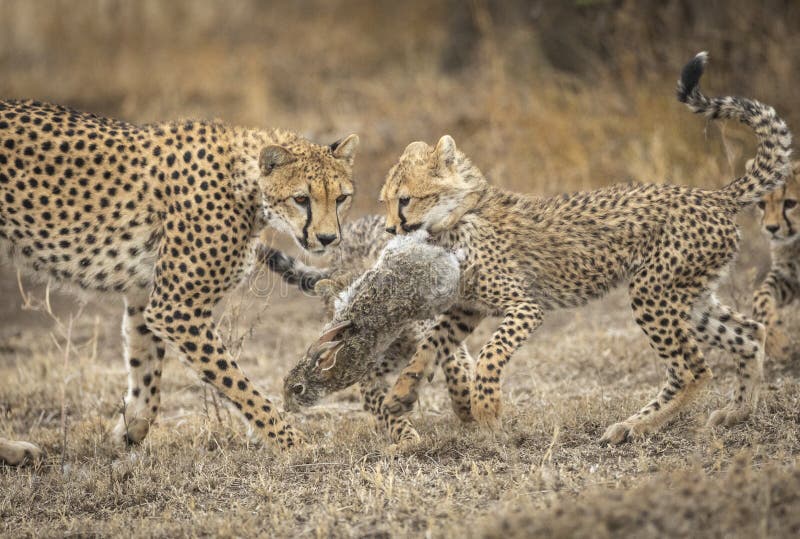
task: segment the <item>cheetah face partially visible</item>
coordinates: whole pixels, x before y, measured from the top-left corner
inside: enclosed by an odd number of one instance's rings
[[[262,149],[259,158],[260,185],[266,217],[270,225],[292,236],[302,248],[316,254],[324,253],[327,248],[337,245],[341,240],[340,221],[349,209],[353,193],[352,166],[359,140],[356,135],[351,135],[329,146],[304,145],[300,147],[272,145]]]
[[[800,198],[800,162],[796,162],[792,176],[787,177],[785,185],[766,195],[757,205],[760,211],[762,230],[772,242],[781,243],[797,240],[800,227],[800,209],[798,209],[798,198]]]
[[[403,234],[422,229],[435,233],[451,228],[477,200],[477,194],[485,185],[484,178],[467,173],[471,168],[469,161],[457,148],[452,137],[444,135],[434,148],[423,142],[413,142],[406,149],[397,163],[390,170],[381,192],[381,200],[387,207],[386,228],[389,233]]]

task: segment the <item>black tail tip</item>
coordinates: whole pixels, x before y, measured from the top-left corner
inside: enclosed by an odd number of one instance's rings
[[[687,102],[689,94],[697,87],[700,79],[704,71],[705,66],[708,60],[708,53],[704,51],[699,53],[683,67],[678,87],[678,100],[683,103]]]

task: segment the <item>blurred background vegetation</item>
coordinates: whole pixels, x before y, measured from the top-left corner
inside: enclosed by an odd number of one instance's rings
[[[800,80],[795,62],[800,56],[800,3],[795,0],[634,1],[630,0],[390,1],[125,0],[0,0],[0,97],[32,97],[141,123],[188,117],[221,119],[230,123],[292,129],[323,143],[353,131],[361,135],[362,147],[357,163],[358,213],[380,211],[375,201],[384,174],[410,140],[434,141],[447,132],[495,182],[523,191],[547,194],[633,180],[716,186],[728,181],[753,148],[751,135],[740,127],[705,124],[674,101],[674,85],[682,64],[699,50],[710,50],[712,61],[703,85],[709,93],[750,95],[774,105],[795,126],[800,115],[794,94]]]

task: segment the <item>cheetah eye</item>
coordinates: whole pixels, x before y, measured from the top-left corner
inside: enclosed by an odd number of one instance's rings
[[[350,195],[344,194],[342,194],[336,198],[336,203],[339,204],[344,203],[342,202],[346,201],[349,196]]]
[[[302,206],[306,206],[309,202],[309,198],[306,196],[296,196],[292,198],[296,203]]]
[[[297,383],[292,386],[292,392],[296,395],[302,395],[305,393],[306,389],[304,384],[300,383]]]
[[[757,205],[759,209],[764,210],[766,205],[765,201],[761,200],[759,201],[758,201]]]
[[[410,197],[404,196],[406,197],[400,197],[398,200],[400,207],[403,207],[408,205],[410,201]]]
[[[793,208],[797,206],[797,201],[793,199],[785,199],[784,202],[784,208],[789,209]]]

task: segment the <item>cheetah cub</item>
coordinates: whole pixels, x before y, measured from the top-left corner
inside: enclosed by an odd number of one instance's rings
[[[214,329],[212,311],[225,292],[236,286],[249,271],[260,231],[269,224],[293,236],[302,248],[320,254],[340,241],[339,223],[347,211],[353,191],[352,167],[359,137],[352,135],[330,145],[317,145],[287,131],[238,128],[214,122],[184,122],[139,126],[34,101],[0,101],[0,254],[27,273],[78,289],[124,296],[123,333],[129,378],[124,412],[112,434],[114,441],[133,443],[142,442],[158,412],[163,358],[167,343],[177,348],[200,378],[220,391],[241,413],[255,432],[282,449],[295,445],[301,438],[231,357]],[[21,448],[0,449],[0,454],[26,454]]]
[[[706,62],[706,53],[700,53],[684,69],[678,85],[678,98],[692,110],[712,118],[735,119],[754,129],[760,143],[753,166],[744,175],[718,191],[671,185],[622,185],[571,195],[543,199],[510,192],[490,185],[449,136],[443,136],[434,149],[422,142],[411,143],[389,173],[380,195],[387,208],[386,227],[391,232],[401,234],[424,228],[436,243],[464,253],[462,275],[473,276],[463,284],[460,303],[441,315],[388,395],[387,406],[398,417],[410,410],[416,400],[418,383],[431,368],[454,350],[487,314],[503,317],[500,325],[479,352],[471,396],[471,414],[479,424],[495,426],[501,413],[501,373],[513,354],[541,324],[546,311],[581,305],[628,281],[634,317],[667,367],[667,382],[654,399],[629,418],[608,428],[601,440],[616,443],[654,431],[669,422],[711,376],[699,346],[708,343],[735,355],[739,379],[732,402],[710,415],[709,425],[729,425],[745,419],[754,404],[761,371],[765,333],[763,326],[720,304],[714,292],[718,279],[738,252],[739,232],[734,219],[739,211],[781,185],[789,163],[791,136],[785,124],[770,107],[753,100],[734,97],[708,98],[699,91],[698,83]]]
[[[758,203],[763,231],[770,241],[770,250],[772,265],[768,275],[753,295],[753,317],[767,327],[766,353],[771,357],[778,359],[785,359],[791,351],[791,340],[781,328],[782,323],[778,315],[778,309],[790,304],[800,297],[800,219],[800,211],[797,207],[800,196],[800,161],[794,161],[793,173],[787,180],[784,186],[764,196]]]

